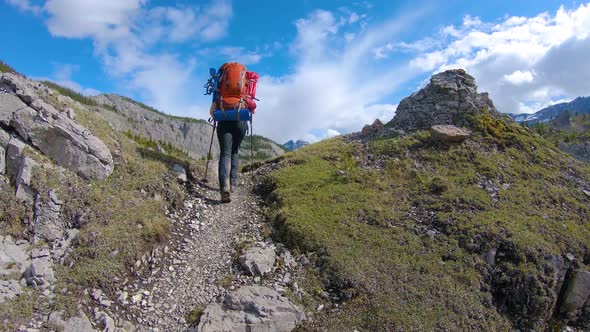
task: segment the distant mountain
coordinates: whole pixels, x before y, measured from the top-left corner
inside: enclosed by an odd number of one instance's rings
[[[546,122],[554,119],[562,112],[567,110],[573,114],[579,114],[590,113],[590,97],[579,97],[570,102],[556,104],[545,108],[535,113],[529,114],[507,114],[511,117],[518,122]]]
[[[296,141],[290,140],[289,141],[283,144],[283,145],[287,150],[292,151],[299,149],[309,144],[310,143],[305,141],[299,140]]]

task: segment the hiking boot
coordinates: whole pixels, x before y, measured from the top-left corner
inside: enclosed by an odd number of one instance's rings
[[[228,191],[222,191],[221,194],[221,199],[222,203],[227,203],[231,202],[230,196],[230,192]]]

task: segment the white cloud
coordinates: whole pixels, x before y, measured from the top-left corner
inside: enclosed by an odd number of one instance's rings
[[[517,70],[512,73],[508,75],[504,75],[504,78],[506,81],[515,85],[521,85],[525,83],[529,83],[533,81],[534,77],[533,78],[533,73],[530,71],[523,71]]]
[[[26,12],[30,12],[34,14],[40,14],[42,11],[42,7],[38,5],[33,4],[32,5],[30,0],[7,0],[8,4],[9,4],[16,7],[20,10]]]
[[[263,57],[263,55],[256,52],[249,51],[242,47],[227,47],[223,47],[220,49],[216,50],[216,54],[217,53],[224,56],[227,61],[234,61],[242,63],[245,65],[258,64]]]
[[[542,13],[533,17],[507,17],[501,22],[492,24],[467,16],[460,27],[448,26],[441,30],[439,38],[450,38],[448,42],[431,50],[416,50],[419,54],[410,64],[416,68],[430,72],[459,67],[464,68],[475,77],[482,91],[489,91],[499,111],[515,113],[532,111],[536,107],[550,104],[559,99],[568,98],[572,99],[577,96],[590,94],[590,70],[587,60],[590,56],[590,3],[573,9],[561,8],[554,13]]]

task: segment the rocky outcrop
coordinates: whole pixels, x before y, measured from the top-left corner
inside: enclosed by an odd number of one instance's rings
[[[9,85],[4,84],[0,79],[0,125],[4,126],[8,126],[12,118],[12,114],[17,111],[23,109],[27,107],[25,103],[21,101],[19,97],[15,94],[14,94]]]
[[[107,146],[87,129],[72,119],[67,112],[63,113],[58,111],[51,105],[39,98],[33,89],[37,86],[31,82],[15,74],[7,73],[1,75],[1,80],[10,90],[1,94],[10,102],[2,111],[1,119],[6,119],[7,125],[13,128],[24,141],[28,142],[45,154],[54,159],[56,163],[70,170],[87,179],[104,179],[110,175],[113,170],[113,159]]]
[[[429,84],[424,88],[403,99],[398,106],[395,117],[390,123],[394,127],[409,131],[422,130],[427,130],[435,125],[453,125],[461,127],[467,127],[471,124],[468,117],[486,111],[495,116],[500,116],[487,93],[478,93],[474,78],[461,69],[456,69],[443,72],[432,76]]]
[[[269,288],[261,286],[247,286],[226,295],[224,302],[212,304],[207,307],[203,313],[196,331],[200,332],[219,331],[291,331],[306,318],[302,310],[275,291]]]
[[[384,126],[382,122],[378,119],[377,119],[370,125],[365,125],[362,130],[360,134],[367,136],[367,135],[371,135],[379,132],[384,129]]]
[[[435,125],[430,128],[430,132],[432,140],[448,143],[456,143],[461,142],[470,136],[471,132],[468,130],[464,129],[451,125]]]

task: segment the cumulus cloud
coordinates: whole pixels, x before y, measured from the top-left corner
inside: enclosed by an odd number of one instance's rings
[[[432,49],[421,50],[417,49],[417,57],[411,62],[412,66],[428,72],[435,72],[451,68],[462,67],[475,76],[482,91],[489,91],[499,110],[503,112],[518,113],[536,111],[555,102],[590,94],[590,70],[586,59],[590,59],[590,3],[573,9],[560,8],[554,13],[542,13],[533,17],[508,17],[498,23],[483,22],[477,18],[466,16],[461,26],[446,26],[439,33],[439,39],[449,38],[447,42]],[[431,38],[416,42],[428,44]]]

